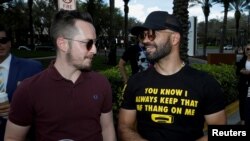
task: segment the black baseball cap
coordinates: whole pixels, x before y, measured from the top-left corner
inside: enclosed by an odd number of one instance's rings
[[[147,17],[145,21],[142,25],[138,26],[134,26],[131,30],[131,34],[132,34],[136,36],[143,31],[147,29],[158,30],[170,29],[171,30],[177,32],[182,33],[182,27],[180,22],[174,15],[167,13],[169,12],[163,11],[152,11]]]

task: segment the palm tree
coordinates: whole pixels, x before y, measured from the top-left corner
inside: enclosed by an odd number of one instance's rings
[[[225,40],[226,33],[227,21],[227,17],[228,13],[229,5],[233,0],[214,0],[214,2],[223,4],[224,8],[224,15],[222,28],[221,33],[222,31],[220,43],[220,48],[219,52],[222,53],[223,53],[224,40]]]
[[[249,35],[249,31],[250,31],[249,29],[250,25],[249,27],[250,20],[250,0],[246,0],[249,4],[247,7],[248,11],[248,16],[247,20],[248,18],[247,22],[248,20],[247,25],[247,35],[246,35],[248,39]],[[247,42],[248,44],[248,40],[247,38]]]
[[[113,24],[114,20],[114,10],[115,0],[109,0],[110,4],[110,22],[109,37],[109,43],[110,51],[108,57],[108,64],[111,65],[115,66],[116,64],[116,47],[114,43],[114,25],[113,27],[114,23]]]
[[[29,15],[29,25],[30,39],[30,45],[33,47],[34,42],[33,39],[34,41],[33,37],[34,33],[33,26],[33,19],[32,12],[33,0],[28,0]]]
[[[180,48],[180,54],[182,59],[187,63],[189,63],[188,60],[188,54],[187,56],[188,47],[187,49],[188,43],[188,36],[189,24],[188,19],[189,21],[188,8],[188,4],[189,0],[174,0],[173,3],[173,15],[174,15],[181,21],[182,25],[183,33],[183,37],[182,35],[183,39],[182,44]]]
[[[4,3],[12,1],[13,0],[1,0],[0,3],[0,14],[2,10],[3,12],[4,7],[1,5]]]
[[[54,6],[55,4],[56,9],[58,9],[58,0],[53,0]]]
[[[87,10],[94,19],[94,17],[96,9],[96,1],[94,0],[88,0],[87,3]]]
[[[11,34],[13,38],[13,42],[12,42],[15,46],[15,43],[19,41],[18,39],[23,38],[28,39],[24,36],[18,36],[23,32],[20,30],[26,30],[26,34],[28,28],[26,22],[28,20],[26,12],[27,7],[25,2],[23,1],[25,0],[13,0],[3,4],[5,4],[3,11],[2,12],[4,13],[0,13],[0,24],[6,27],[9,31]],[[1,8],[1,3],[0,6]]]
[[[125,15],[124,22],[124,45],[126,49],[128,46],[128,15],[129,9],[128,4],[129,0],[123,0],[125,4],[124,5],[124,11]]]
[[[241,17],[241,13],[245,12],[243,11],[245,10],[249,10],[249,1],[243,0],[234,0],[234,1],[230,3],[229,8],[229,10],[234,10],[235,12],[234,17],[235,15],[235,20],[236,36],[236,47],[239,47],[240,46],[239,41],[240,41],[239,34],[239,22]]]
[[[207,40],[207,36],[208,32],[207,34],[208,24],[208,18],[210,13],[210,9],[212,6],[213,0],[190,0],[191,3],[189,7],[193,7],[197,5],[201,5],[201,7],[203,11],[203,13],[205,17],[205,22],[204,35],[203,50],[203,56],[206,56]]]

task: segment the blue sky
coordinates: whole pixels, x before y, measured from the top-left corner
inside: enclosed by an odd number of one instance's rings
[[[172,14],[173,0],[130,0],[128,4],[129,6],[129,17],[134,17],[140,21],[143,22],[148,14],[153,11],[158,10],[162,10],[167,11]],[[223,9],[222,5],[217,4],[212,7],[210,11],[209,19],[214,18],[222,20],[223,18],[223,13],[224,7]],[[204,21],[204,16],[202,10],[200,6],[196,6],[192,8],[189,8],[189,16],[196,16],[198,20],[198,22]],[[120,8],[123,12],[124,6],[124,1],[122,0],[115,0],[115,7]],[[228,17],[233,17],[234,13],[233,12],[229,12],[228,15]],[[104,0],[104,2],[109,4],[109,0]]]

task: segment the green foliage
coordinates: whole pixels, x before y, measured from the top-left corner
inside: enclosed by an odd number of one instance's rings
[[[96,29],[97,37],[104,36],[110,36],[110,29],[112,29],[115,36],[122,36],[124,31],[123,29],[124,25],[124,20],[123,11],[118,8],[114,8],[111,15],[109,5],[102,0],[86,0],[88,1],[77,0],[77,8],[80,12],[87,11],[91,14],[94,21],[94,24]],[[29,44],[28,39],[30,36],[27,31],[31,30],[28,23],[29,21],[29,12],[28,1],[21,0],[15,1],[13,0],[8,3],[12,7],[6,5],[5,9],[1,4],[0,7],[0,23],[9,29],[13,35],[12,44],[19,45],[25,45]],[[32,17],[34,32],[34,41],[43,43],[49,40],[48,36],[52,17],[57,11],[57,0],[33,0],[32,13]],[[131,28],[131,26],[136,24],[139,21],[133,18],[128,18],[128,28]],[[113,18],[111,21],[111,16]]]
[[[97,71],[101,71],[109,69],[110,67],[111,66],[107,65],[107,57],[106,56],[102,56],[98,55],[94,57],[92,66],[93,70]]]
[[[232,65],[220,64],[220,65],[202,64],[194,64],[191,66],[199,70],[201,70],[207,72],[213,76],[220,84],[222,88],[227,99],[227,103],[230,103],[236,100],[238,95],[237,87],[238,83],[238,78],[236,74],[236,66]]]
[[[107,77],[111,84],[113,96],[113,109],[114,115],[115,117],[118,113],[120,105],[121,105],[123,92],[124,84],[121,77],[118,67],[112,67],[112,68],[99,72],[101,73]]]

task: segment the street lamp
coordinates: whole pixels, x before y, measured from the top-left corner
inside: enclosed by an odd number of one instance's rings
[[[29,23],[30,37],[30,44],[33,48],[33,32],[34,34],[33,27],[33,23],[32,10],[33,0],[28,0],[29,14]]]
[[[124,11],[125,15],[124,24],[124,45],[126,49],[128,46],[128,15],[129,9],[128,4],[129,0],[123,0],[125,4],[124,5]]]

